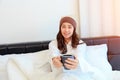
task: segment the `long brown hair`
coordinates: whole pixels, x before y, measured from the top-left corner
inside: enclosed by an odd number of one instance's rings
[[[79,43],[80,38],[78,36],[76,32],[76,24],[75,20],[70,17],[65,17],[61,19],[59,27],[59,31],[57,35],[57,40],[58,48],[61,52],[61,54],[65,54],[67,51],[67,49],[64,38],[61,32],[61,26],[64,22],[68,22],[73,25],[74,29],[73,33],[72,38],[71,46],[74,48],[76,48]]]

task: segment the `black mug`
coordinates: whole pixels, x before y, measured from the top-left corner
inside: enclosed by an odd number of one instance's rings
[[[61,56],[61,62],[62,62],[65,69],[68,70],[70,69],[66,68],[67,67],[63,64],[65,63],[69,64],[68,63],[64,61],[68,58],[70,58],[75,59],[74,55],[65,55]]]

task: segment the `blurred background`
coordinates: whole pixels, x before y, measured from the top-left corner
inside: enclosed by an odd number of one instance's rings
[[[9,43],[24,42],[37,41],[50,40],[55,39],[59,28],[59,22],[61,17],[66,16],[70,16],[74,18],[77,22],[77,33],[78,33],[80,37],[90,37],[103,36],[120,35],[120,0],[51,0],[53,1],[49,0],[0,0],[0,44]]]

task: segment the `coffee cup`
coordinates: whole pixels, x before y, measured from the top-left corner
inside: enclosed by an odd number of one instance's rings
[[[64,55],[62,56],[61,57],[61,62],[62,62],[65,69],[68,70],[70,70],[64,65],[65,63],[70,64],[65,61],[65,60],[69,59],[67,58],[75,59],[74,55]]]

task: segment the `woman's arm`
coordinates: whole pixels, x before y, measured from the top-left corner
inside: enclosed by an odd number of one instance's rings
[[[61,68],[62,66],[61,60],[60,55],[61,57],[60,52],[57,47],[57,41],[53,40],[55,41],[51,41],[49,44],[49,52],[50,50],[49,57],[49,61],[51,65],[53,71],[55,68]]]

